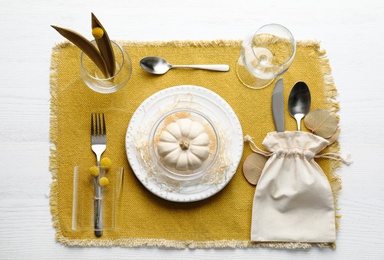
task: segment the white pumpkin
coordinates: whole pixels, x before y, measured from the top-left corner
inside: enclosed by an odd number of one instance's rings
[[[183,171],[194,170],[200,167],[206,161],[209,156],[210,151],[209,147],[210,143],[210,139],[204,127],[201,123],[192,120],[188,118],[182,118],[170,123],[159,136],[159,140],[157,147],[158,154],[162,157],[165,165],[172,167],[179,171]]]

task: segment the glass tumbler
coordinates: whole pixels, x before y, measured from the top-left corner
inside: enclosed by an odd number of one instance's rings
[[[91,59],[83,52],[81,53],[80,60],[80,73],[83,80],[86,85],[93,90],[97,92],[106,94],[115,92],[124,87],[128,82],[131,76],[132,72],[132,65],[130,57],[126,50],[121,46],[115,42],[111,41],[113,52],[115,57],[116,67],[114,75],[109,77],[105,77],[101,71]],[[96,41],[92,41],[93,44],[96,45]]]

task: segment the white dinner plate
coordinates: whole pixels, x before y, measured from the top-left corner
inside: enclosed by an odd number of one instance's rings
[[[233,110],[226,101],[217,94],[212,91],[202,87],[186,85],[171,87],[160,91],[147,98],[137,109],[134,113],[129,123],[126,135],[126,151],[129,163],[136,176],[143,185],[152,193],[166,200],[178,202],[189,202],[202,200],[212,196],[222,190],[232,178],[236,171],[243,153],[243,132],[238,118]],[[227,149],[230,162],[226,169],[221,182],[208,185],[194,184],[189,187],[178,190],[172,190],[166,189],[152,178],[148,178],[148,168],[145,167],[137,149],[137,140],[141,138],[149,138],[149,133],[153,124],[160,116],[169,111],[181,108],[188,108],[198,110],[213,121],[218,122],[222,131],[226,133],[226,145],[221,149]]]

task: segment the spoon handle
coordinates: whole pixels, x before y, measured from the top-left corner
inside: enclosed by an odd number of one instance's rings
[[[229,65],[221,64],[210,64],[208,65],[173,65],[170,67],[175,68],[185,68],[198,69],[214,71],[220,71],[224,72],[229,71],[230,68]]]
[[[302,113],[297,113],[299,114],[295,114],[294,117],[296,119],[297,125],[297,131],[301,131],[301,126],[300,128],[301,124],[301,121],[304,116],[304,114]]]
[[[301,119],[296,119],[297,123],[297,131],[301,131]]]

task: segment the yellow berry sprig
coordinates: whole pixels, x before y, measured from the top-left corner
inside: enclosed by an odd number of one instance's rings
[[[105,157],[101,159],[100,163],[100,167],[94,166],[93,166],[89,168],[89,172],[92,176],[97,177],[99,177],[100,173],[100,168],[107,170],[109,170],[112,164],[111,159],[107,157]],[[98,185],[102,187],[104,187],[108,185],[109,184],[109,180],[107,177],[103,176],[98,179]]]

